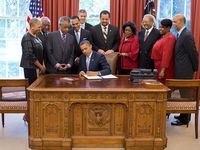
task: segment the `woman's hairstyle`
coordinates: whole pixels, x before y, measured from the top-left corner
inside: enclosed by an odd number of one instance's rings
[[[38,22],[41,22],[40,19],[36,18],[32,18],[29,23],[30,27],[30,28]]]
[[[169,19],[164,19],[161,21],[161,25],[167,28],[171,28],[172,26],[172,21]]]
[[[132,31],[133,35],[135,35],[137,31],[136,25],[132,22],[127,22],[123,24],[122,28],[123,34],[125,32],[125,28],[128,27],[130,27]]]

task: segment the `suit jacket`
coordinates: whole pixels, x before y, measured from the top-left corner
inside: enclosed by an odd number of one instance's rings
[[[80,40],[78,44],[76,38],[73,27],[72,29],[71,29],[67,32],[72,35],[74,37],[75,43],[74,41],[75,45],[75,54],[74,52],[75,59],[77,57],[81,57],[79,56],[83,53],[82,52],[80,48],[79,44],[82,40],[86,40],[90,41],[91,45],[92,44],[92,40],[90,32],[86,30],[81,28],[80,35]]]
[[[100,71],[101,75],[106,75],[111,74],[111,72],[109,64],[108,64],[106,59],[104,55],[101,54],[94,51],[93,52],[90,60],[89,67],[89,71]],[[83,53],[80,57],[80,61],[79,70],[82,71],[87,72],[86,61],[86,57]]]
[[[42,31],[37,34],[38,38],[42,41],[43,49],[43,57],[45,65],[46,65],[47,59],[48,59],[47,54],[47,48],[46,44],[47,40],[47,33],[43,33]]]
[[[73,65],[74,55],[74,40],[73,36],[68,33],[66,35],[66,41],[64,42],[61,37],[60,32],[61,31],[56,31],[48,34],[47,43],[47,49],[48,59],[46,68],[49,73],[62,73],[69,72],[70,69],[67,69],[67,71],[61,72],[55,68],[55,65],[58,63],[63,64],[61,63]]]
[[[93,43],[94,45],[93,44],[93,49],[96,51],[98,51],[98,49],[102,49],[107,51],[107,50],[111,49],[115,51],[117,51],[120,41],[120,34],[118,28],[114,26],[109,24],[108,29],[107,41],[106,39],[105,41],[101,27],[101,25],[99,24],[91,28],[91,31]]]
[[[28,31],[23,37],[21,42],[22,50],[22,55],[20,65],[20,67],[32,69],[36,69],[37,67],[33,62],[37,61],[38,60],[42,65],[43,61],[43,50],[42,41],[37,37],[32,36]]]
[[[144,29],[140,31],[138,37],[139,35],[139,42],[140,46],[139,55],[139,67],[142,68],[150,69],[154,69],[153,59],[152,61],[151,56],[151,51],[154,44],[160,37],[160,34],[158,29],[154,28],[152,30],[145,41],[144,42],[144,38],[145,30]]]
[[[85,23],[85,30],[91,31],[90,30],[93,26],[90,24],[86,22]]]
[[[178,39],[177,40],[175,47],[174,55],[175,67],[175,78],[178,79],[191,79],[193,78],[193,74],[198,68],[198,54],[195,45],[194,39],[190,31],[189,31],[185,28],[181,33]]]

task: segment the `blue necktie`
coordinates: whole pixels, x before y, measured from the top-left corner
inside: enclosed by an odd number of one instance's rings
[[[78,33],[77,31],[75,35],[76,37],[77,43],[81,42],[80,41],[80,38]]]

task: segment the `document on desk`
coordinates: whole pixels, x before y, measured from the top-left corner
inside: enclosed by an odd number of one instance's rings
[[[82,75],[87,79],[92,80],[105,79],[114,79],[119,78],[111,74],[108,75],[100,76],[94,76]]]

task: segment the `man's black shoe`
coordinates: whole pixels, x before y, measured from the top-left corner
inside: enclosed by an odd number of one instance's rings
[[[187,125],[187,124],[180,122],[182,121],[176,120],[178,121],[171,122],[171,125],[176,126]]]
[[[176,119],[180,119],[180,115],[174,115],[175,120]]]

